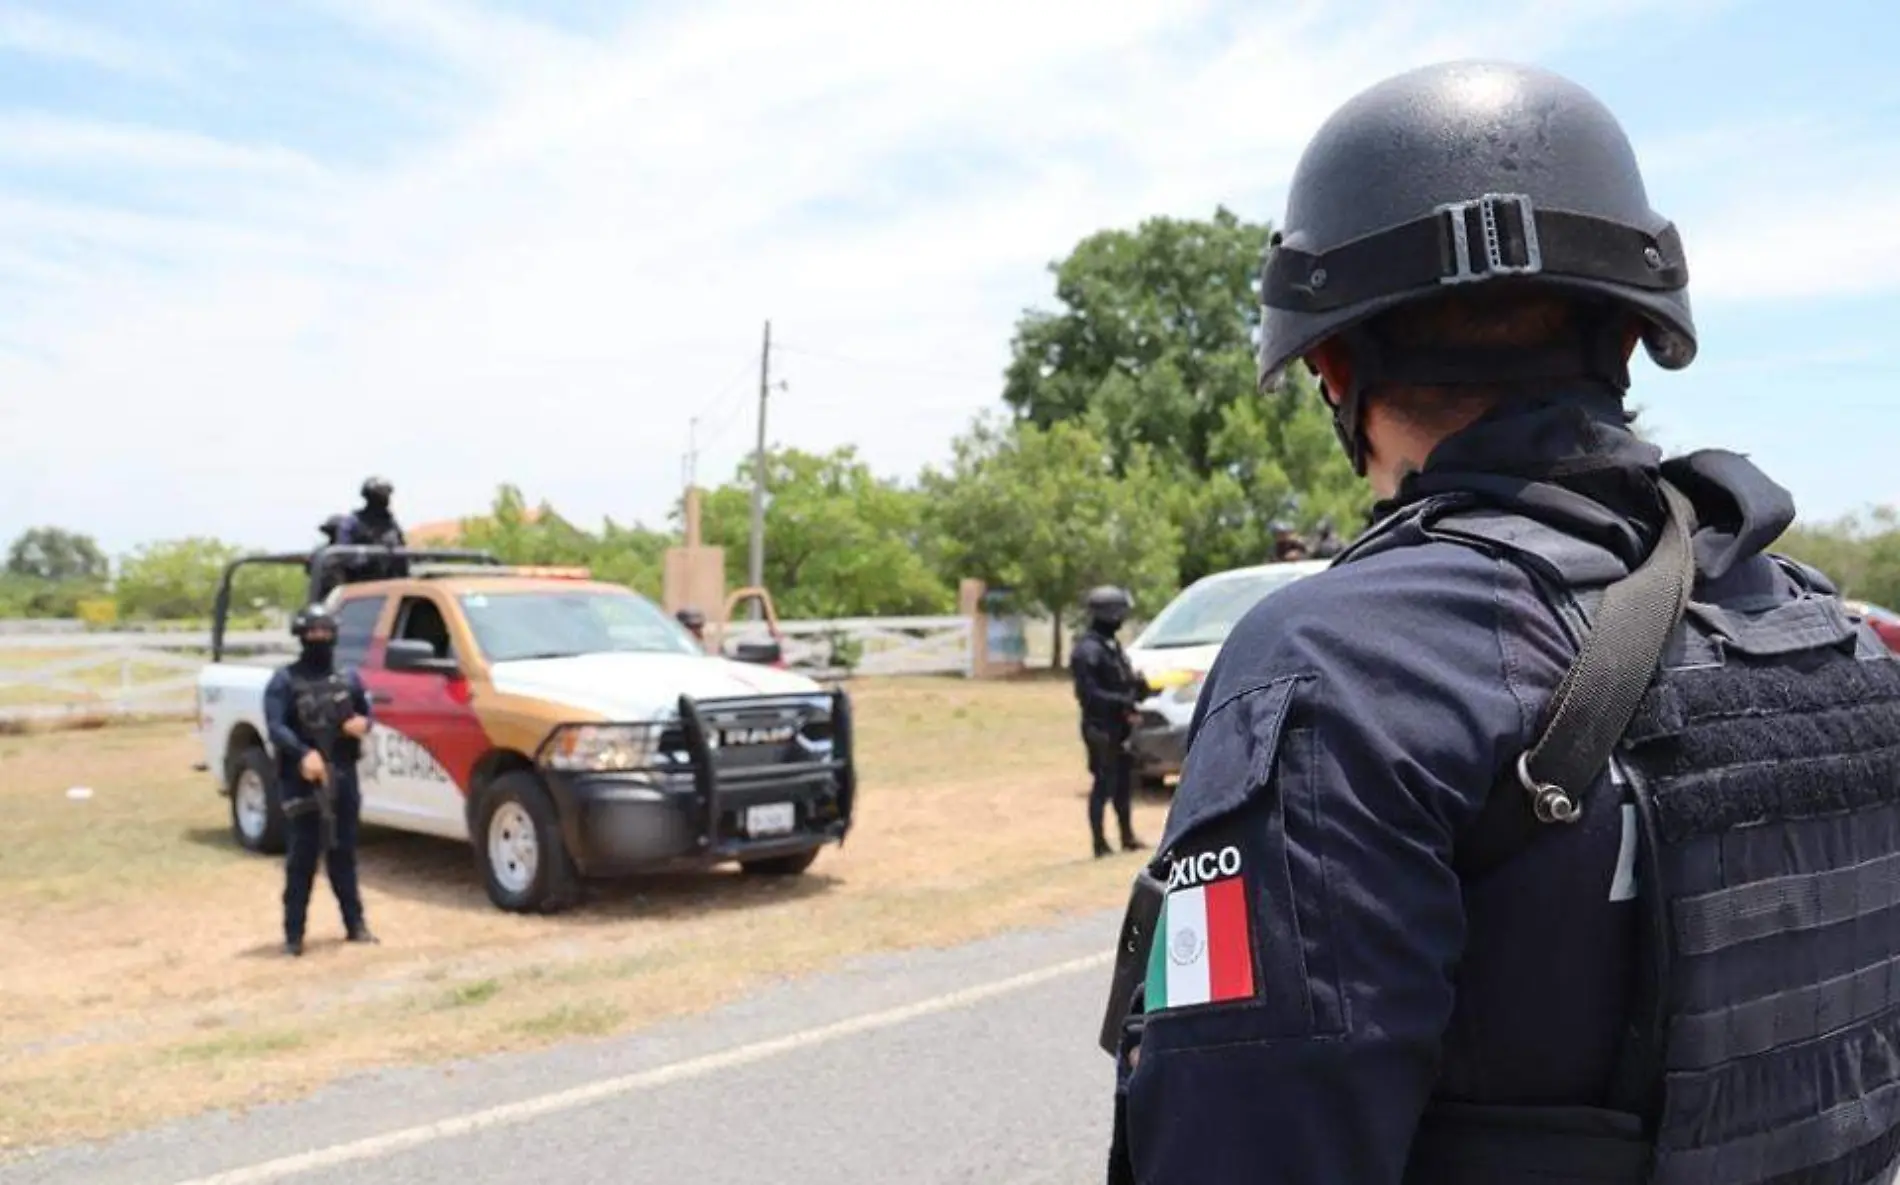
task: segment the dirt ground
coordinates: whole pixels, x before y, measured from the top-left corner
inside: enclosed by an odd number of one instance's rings
[[[0,738],[0,799],[10,836],[0,847],[0,1146],[0,1153],[95,1136],[209,1109],[282,1099],[359,1069],[536,1046],[567,1038],[603,1035],[721,1002],[765,978],[805,972],[850,955],[909,946],[945,944],[1122,902],[1134,861],[1091,859],[1084,815],[1086,784],[1069,691],[1063,682],[975,683],[924,679],[864,681],[854,686],[862,785],[857,824],[844,849],[828,848],[805,877],[772,883],[722,871],[606,884],[575,912],[547,919],[502,914],[488,903],[465,846],[369,828],[362,844],[365,905],[383,946],[347,947],[322,879],[313,900],[310,950],[295,962],[278,954],[281,860],[245,854],[230,838],[226,801],[194,763],[198,740],[184,723]],[[1140,797],[1136,824],[1151,840],[1161,831],[1166,801]]]

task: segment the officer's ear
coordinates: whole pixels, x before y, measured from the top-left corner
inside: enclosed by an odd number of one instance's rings
[[[1323,342],[1303,358],[1309,369],[1320,378],[1322,385],[1322,397],[1332,406],[1336,407],[1338,402],[1337,392],[1349,390],[1351,381],[1351,359],[1346,347],[1335,338]]]

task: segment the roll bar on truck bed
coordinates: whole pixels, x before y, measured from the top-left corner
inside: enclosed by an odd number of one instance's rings
[[[334,560],[382,558],[400,558],[413,561],[462,563],[500,568],[506,566],[490,552],[465,549],[421,549],[355,544],[327,545],[311,551],[253,554],[238,558],[225,565],[214,601],[211,646],[211,662],[221,661],[235,574],[242,568],[253,565],[298,566],[306,569],[309,578],[305,604],[316,603],[324,596],[323,576]]]

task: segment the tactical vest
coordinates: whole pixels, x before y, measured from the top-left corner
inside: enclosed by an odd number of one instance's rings
[[[1900,664],[1812,573],[1776,556],[1800,595],[1778,603],[1714,605],[1693,600],[1607,772],[1589,793],[1628,795],[1640,820],[1636,878],[1645,939],[1636,1009],[1606,1109],[1434,1106],[1414,1143],[1407,1182],[1447,1185],[1598,1181],[1650,1185],[1885,1185],[1900,1160]],[[1392,548],[1439,540],[1469,546],[1519,565],[1577,642],[1589,627],[1604,587],[1628,572],[1614,553],[1530,518],[1451,496],[1428,500],[1377,525],[1335,562],[1346,563]],[[1561,823],[1539,826],[1529,845],[1564,842]],[[1523,795],[1507,772],[1497,792]]]
[[[1093,643],[1104,647],[1116,670],[1116,691],[1133,692],[1139,688],[1138,679],[1133,667],[1120,643],[1115,637],[1104,635],[1091,629],[1078,636],[1072,644],[1071,654],[1079,651]],[[1090,708],[1083,704],[1084,723],[1108,724],[1117,729],[1126,723],[1120,715],[1090,717]]]
[[[347,768],[354,765],[360,755],[360,741],[342,732],[342,725],[357,713],[348,678],[340,670],[321,675],[301,673],[293,666],[290,671],[293,717],[299,735],[330,762]]]

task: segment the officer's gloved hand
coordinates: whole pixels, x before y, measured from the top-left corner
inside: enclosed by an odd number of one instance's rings
[[[306,782],[315,783],[321,782],[325,776],[326,768],[321,754],[312,749],[305,754],[300,764],[300,772]]]

